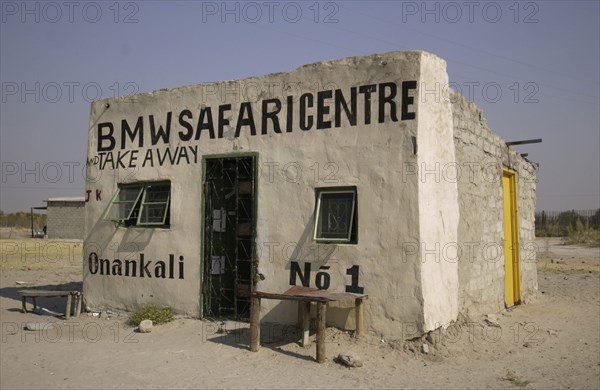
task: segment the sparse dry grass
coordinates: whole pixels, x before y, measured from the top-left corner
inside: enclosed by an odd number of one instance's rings
[[[596,247],[600,246],[600,230],[595,229],[583,228],[578,227],[570,232],[563,240],[564,245],[575,245],[580,244]]]
[[[74,240],[56,240],[26,238],[0,239],[0,271],[19,270],[41,270],[53,268],[74,267],[80,268],[82,264],[82,257],[83,245],[82,241]]]
[[[155,326],[156,325],[166,323],[172,321],[174,317],[171,309],[167,307],[163,308],[160,308],[154,305],[150,304],[142,307],[130,313],[129,317],[129,321],[130,325],[137,326],[144,320],[151,320]]]
[[[554,263],[547,261],[537,261],[537,269],[541,271],[544,270],[548,271],[567,272],[591,272],[596,273],[600,272],[600,266],[595,264],[587,263],[567,263],[563,261],[558,263]]]
[[[520,377],[516,375],[513,371],[509,370],[508,369],[505,376],[500,379],[506,381],[507,381],[518,387],[525,387],[531,382]]]

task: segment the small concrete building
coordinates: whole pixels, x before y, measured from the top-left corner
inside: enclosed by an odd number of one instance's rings
[[[85,197],[53,197],[47,199],[47,237],[50,239],[84,239],[84,215]]]
[[[249,308],[248,290],[282,293],[295,284],[332,291],[369,294],[365,307],[365,329],[388,338],[409,338],[453,323],[461,312],[472,316],[497,311],[528,300],[537,288],[534,239],[536,165],[525,159],[489,129],[480,110],[450,89],[445,61],[429,53],[410,50],[308,64],[293,71],[240,80],[189,86],[93,102],[89,130],[87,189],[91,196],[85,207],[84,295],[86,306],[93,310],[130,310],[146,303],[169,306],[179,313],[195,317],[247,317]],[[260,310],[263,322],[295,324],[298,311],[294,303],[265,300]],[[329,304],[327,320],[332,325],[348,329],[354,327],[353,305]]]

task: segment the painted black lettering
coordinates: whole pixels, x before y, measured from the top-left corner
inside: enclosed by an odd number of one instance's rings
[[[317,97],[317,129],[324,129],[331,128],[331,121],[327,121],[323,118],[329,114],[330,110],[329,106],[325,104],[325,99],[331,99],[334,93],[330,90],[326,91],[322,91],[318,92]]]
[[[287,96],[287,103],[286,128],[286,132],[288,133],[292,132],[293,120],[293,96]]]
[[[304,272],[303,274],[298,263],[299,262],[292,261],[290,267],[290,276],[289,285],[296,285],[297,276],[304,287],[309,287],[310,283],[311,263],[306,261],[304,264]]]
[[[186,109],[182,111],[181,112],[179,116],[179,124],[187,130],[186,132],[181,131],[179,132],[179,136],[180,140],[184,141],[188,141],[192,138],[193,134],[193,129],[192,124],[185,120],[187,119],[186,118],[192,119],[192,113],[190,110]]]
[[[174,277],[174,257],[171,253],[169,256],[169,279],[173,279]]]
[[[177,155],[177,165],[179,165],[180,164],[182,159],[186,159],[185,160],[188,165],[190,162],[187,152],[187,149],[183,146],[179,147],[178,146],[179,152]]]
[[[231,104],[226,104],[224,105],[220,105],[219,107],[218,128],[218,137],[219,139],[223,138],[224,128],[224,127],[229,125],[230,123],[229,119],[225,118],[226,111],[232,110],[231,109]]]
[[[137,264],[135,260],[125,260],[125,276],[129,276],[136,277],[137,272]]]
[[[122,274],[122,262],[120,259],[116,259],[113,261],[112,270],[112,275],[115,276],[121,276]]]
[[[152,167],[154,166],[153,159],[153,153],[151,149],[149,149],[148,151],[147,149],[142,165],[142,167],[145,167],[147,163],[148,162],[149,162],[149,166]]]
[[[359,267],[357,264],[346,270],[346,274],[351,276],[351,285],[346,285],[345,287],[345,291],[349,293],[353,293],[362,294],[364,293],[364,289],[363,287],[359,287]]]
[[[326,290],[329,288],[330,284],[330,276],[328,272],[325,271],[331,267],[327,266],[322,266],[318,269],[320,270],[316,275],[315,280],[315,284],[317,288],[322,290]]]
[[[101,153],[98,153],[99,159],[99,163],[98,165],[100,170],[103,170],[104,163],[105,157],[107,154],[107,152],[103,152],[99,152]],[[110,152],[108,152],[108,153],[112,153]]]
[[[252,136],[256,136],[256,128],[253,116],[251,102],[245,102],[240,104],[240,109],[235,131],[235,138],[239,137],[241,130],[242,126],[250,126],[250,131]]]
[[[184,258],[185,257],[181,256],[179,258],[179,279],[184,279]]]
[[[97,253],[93,252],[88,256],[88,268],[90,273],[95,275],[98,271],[99,266]]]
[[[413,104],[414,100],[414,97],[409,95],[410,90],[415,90],[417,86],[417,82],[413,80],[414,81],[406,81],[402,82],[402,97],[401,116],[401,120],[410,120],[415,119],[415,112],[408,112],[408,106]]]
[[[164,261],[157,261],[155,267],[155,277],[158,278],[165,278],[166,265]]]
[[[376,92],[377,86],[373,84],[374,85],[364,85],[359,87],[359,93],[364,94],[364,124],[371,124],[371,93]]]
[[[113,150],[115,146],[115,140],[113,136],[114,130],[113,123],[108,122],[98,124],[97,131],[98,140],[97,151],[100,152],[107,152]],[[109,145],[103,147],[104,141],[108,141]],[[104,133],[103,129],[108,129],[108,133]]]
[[[163,129],[162,125],[159,125],[157,130],[155,123],[153,114],[149,116],[151,133],[151,144],[156,145],[161,138],[164,144],[169,144],[171,124],[172,112],[168,112],[167,115],[165,128]]]
[[[112,169],[116,168],[114,166],[113,152],[109,152],[104,155],[104,162],[100,164],[100,169],[103,170],[107,164],[107,163],[111,162],[110,163],[111,170]]]
[[[134,168],[136,167],[137,155],[139,151],[137,150],[132,150],[134,151],[130,151],[130,158],[128,167],[130,168]]]
[[[121,149],[125,149],[126,145],[126,139],[128,135],[130,141],[134,142],[137,136],[138,142],[138,147],[143,147],[143,118],[141,115],[137,120],[134,130],[132,131],[127,121],[124,118],[121,122]]]
[[[262,111],[261,134],[266,135],[268,126],[267,122],[269,119],[272,123],[274,132],[279,134],[281,131],[278,115],[281,110],[281,101],[276,98],[274,99],[268,99],[262,101]],[[268,111],[268,105],[274,103],[275,107],[274,111]]]
[[[119,151],[117,155],[117,168],[120,168],[118,167],[125,169],[126,167],[123,161],[125,157],[129,154],[129,151],[124,151],[126,152]]]
[[[306,115],[307,108],[313,107],[314,99],[313,95],[309,93],[304,93],[300,98],[300,129],[304,131],[310,130],[313,125],[313,115]]]
[[[341,127],[341,112],[343,108],[345,114],[351,126],[355,126],[357,122],[357,87],[352,87],[350,91],[351,92],[350,99],[350,108],[348,108],[348,104],[343,95],[343,91],[339,89],[335,90],[335,127]]]
[[[142,277],[142,278],[146,275],[150,278],[152,277],[150,272],[148,268],[152,262],[153,261],[148,261],[145,265],[144,262],[144,254],[140,254],[140,277]]]
[[[195,138],[195,140],[199,140],[201,135],[202,130],[208,130],[210,139],[214,139],[215,137],[213,120],[211,107],[203,107],[200,112],[199,117]]]
[[[398,120],[396,112],[396,104],[394,100],[397,94],[397,85],[392,82],[384,83],[379,85],[379,102],[378,123],[385,123],[385,106],[389,104],[389,110],[390,118],[393,122],[397,122]],[[386,95],[386,89],[389,89],[389,93],[390,94]]]
[[[108,259],[100,259],[100,275],[110,275],[110,260]]]
[[[160,149],[156,149],[156,152],[158,160],[159,166],[163,166],[165,161],[167,161],[167,157],[169,162],[173,165],[175,161],[179,147],[176,147],[175,152],[172,153],[170,148],[166,148],[161,157],[161,153]]]
[[[198,146],[188,146],[189,149],[191,154],[194,156],[194,164],[197,164],[198,160]]]

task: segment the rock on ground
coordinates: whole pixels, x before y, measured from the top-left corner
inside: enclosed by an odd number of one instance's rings
[[[498,321],[498,319],[496,315],[492,314],[487,314],[484,319],[485,324],[489,326],[497,327],[501,327]]]
[[[152,331],[153,327],[153,322],[150,320],[145,320],[141,321],[138,327],[138,331],[141,333],[149,333]]]
[[[429,348],[428,344],[424,343],[422,346],[422,351],[424,354],[428,354],[429,352]]]
[[[343,353],[338,354],[337,361],[342,364],[348,367],[360,367],[364,364],[363,363],[362,359],[355,353],[351,351],[347,351]]]
[[[55,325],[51,322],[28,322],[26,325],[26,329],[30,331],[39,331],[52,329]]]

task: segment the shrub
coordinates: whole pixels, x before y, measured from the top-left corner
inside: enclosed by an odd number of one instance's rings
[[[550,223],[543,227],[540,227],[536,228],[536,232],[535,233],[536,237],[561,237],[565,235],[565,229],[562,229],[558,224],[554,223]]]
[[[563,239],[563,243],[567,245],[578,244],[586,244],[592,246],[600,246],[600,230],[585,227],[581,221],[577,221],[574,228],[570,227],[567,228],[567,236]]]
[[[165,323],[169,322],[173,320],[173,314],[172,309],[167,307],[163,308],[160,308],[152,304],[148,304],[130,313],[129,318],[129,323],[134,326],[138,326],[142,320],[151,320],[154,325]]]
[[[558,224],[563,227],[575,227],[577,223],[582,221],[582,216],[577,213],[576,211],[572,210],[571,211],[567,211],[561,212],[558,216]]]

